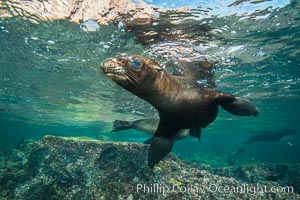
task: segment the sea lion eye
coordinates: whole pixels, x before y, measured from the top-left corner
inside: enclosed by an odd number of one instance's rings
[[[131,67],[135,70],[139,70],[141,67],[141,62],[136,60],[132,60],[134,61],[131,61]]]

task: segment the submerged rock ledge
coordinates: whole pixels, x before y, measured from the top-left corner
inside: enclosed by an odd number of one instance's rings
[[[299,199],[300,196],[294,192],[278,192],[274,193],[262,191],[253,191],[259,187],[265,188],[269,191],[273,187],[280,187],[277,183],[267,181],[260,183],[242,183],[233,178],[225,177],[216,175],[207,170],[202,170],[196,166],[185,163],[173,155],[169,155],[166,159],[152,170],[147,167],[147,145],[137,143],[100,141],[83,138],[73,138],[50,136],[46,136],[39,141],[33,144],[14,151],[13,156],[8,160],[1,156],[0,175],[0,199],[46,199],[251,199]],[[238,190],[233,190],[236,188],[241,188]]]

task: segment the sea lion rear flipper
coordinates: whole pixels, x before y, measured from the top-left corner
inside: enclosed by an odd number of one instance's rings
[[[112,132],[117,132],[133,128],[133,123],[128,121],[119,120],[115,120],[113,123],[113,127]]]
[[[241,97],[236,97],[229,95],[224,95],[219,98],[219,103],[223,109],[233,114],[241,116],[256,116],[259,114],[259,110],[258,109],[253,103],[248,100],[240,98]]]

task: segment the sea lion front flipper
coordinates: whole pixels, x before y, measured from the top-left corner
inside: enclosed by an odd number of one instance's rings
[[[168,155],[170,151],[171,151],[173,146],[174,140],[165,138],[157,137],[153,137],[151,141],[151,142],[148,153],[148,165],[150,168],[154,168],[155,165],[162,159],[167,155]]]
[[[199,127],[195,127],[197,128],[193,128],[189,130],[189,132],[190,136],[198,138],[198,139],[201,144],[201,128]]]
[[[222,108],[231,113],[236,115],[243,116],[256,116],[259,114],[259,110],[258,109],[253,103],[248,100],[240,98],[241,97],[236,97],[229,95],[224,95],[219,98],[218,101]]]
[[[172,149],[174,141],[177,131],[172,129],[172,127],[168,126],[164,126],[160,121],[160,123],[156,132],[153,138],[150,139],[151,143],[148,152],[148,166],[153,169],[155,165],[162,159],[169,154]]]

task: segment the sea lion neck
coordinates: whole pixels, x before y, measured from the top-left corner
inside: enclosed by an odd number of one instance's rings
[[[163,108],[164,108],[168,107],[177,95],[179,93],[182,91],[182,81],[181,79],[169,74],[169,73],[165,71],[161,71],[159,75],[154,78],[153,81],[148,83],[144,82],[143,85],[141,93],[136,95],[148,102],[159,110]]]

